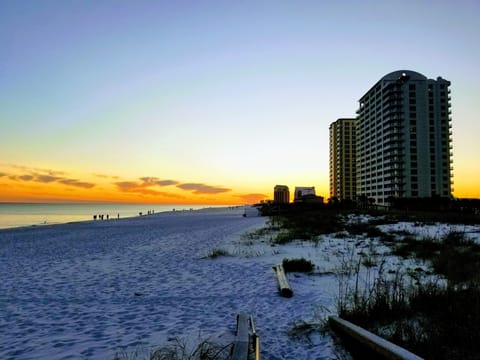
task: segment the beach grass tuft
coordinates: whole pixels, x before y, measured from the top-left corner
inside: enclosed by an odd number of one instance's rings
[[[210,250],[206,256],[206,258],[214,259],[220,257],[226,256],[230,256],[230,254],[228,250],[221,248],[215,248],[211,250]]]
[[[136,350],[130,353],[123,352],[116,354],[113,360],[226,360],[230,359],[230,354],[233,344],[231,343],[224,345],[207,340],[203,340],[192,347],[188,345],[186,340],[175,336],[170,342],[170,344],[149,351],[147,350]]]

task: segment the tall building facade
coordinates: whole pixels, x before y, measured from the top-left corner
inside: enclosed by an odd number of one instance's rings
[[[429,197],[433,196],[450,197],[452,192],[452,141],[451,137],[450,82],[440,77],[434,80],[414,71],[400,70],[386,75],[381,79],[360,99],[356,127],[356,195],[375,199],[378,204],[388,203],[388,197]]]
[[[284,185],[276,185],[274,188],[274,203],[281,204],[288,204],[290,201],[290,195],[288,186]]]
[[[356,168],[355,163],[356,154],[355,145],[356,119],[352,118],[341,118],[331,124],[329,128],[329,158],[330,180],[330,198],[336,198],[339,200],[354,200],[356,191]]]

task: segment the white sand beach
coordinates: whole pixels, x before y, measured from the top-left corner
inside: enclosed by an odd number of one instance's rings
[[[276,281],[271,267],[275,260],[270,256],[246,256],[242,255],[210,259],[205,257],[211,250],[220,247],[235,247],[242,233],[262,226],[267,219],[255,216],[242,217],[243,209],[223,209],[164,213],[128,219],[3,230],[0,234],[0,302],[3,306],[0,321],[0,359],[110,359],[119,351],[129,352],[141,348],[152,348],[163,345],[173,338],[202,338],[234,333],[236,314],[243,310],[254,315],[259,333],[262,337],[262,354],[265,359],[286,358],[292,356],[303,358],[328,358],[331,353],[331,340],[316,344],[312,350],[291,342],[287,335],[288,328],[293,321],[312,314],[313,307],[323,298],[325,304],[333,305],[333,294],[313,285],[314,279],[304,279],[302,287],[297,286],[294,299],[285,299],[278,296]]]
[[[253,315],[261,343],[262,359],[336,359],[338,354],[334,339],[315,333],[306,340],[292,338],[288,333],[293,325],[303,321],[315,321],[320,314],[335,315],[335,303],[338,286],[334,272],[342,256],[350,250],[361,251],[373,244],[377,254],[388,253],[388,249],[373,239],[358,237],[342,239],[326,236],[319,242],[295,242],[281,246],[271,246],[268,242],[248,243],[240,235],[264,225],[268,218],[257,217],[253,208],[246,218],[242,216],[243,208],[218,208],[192,211],[160,213],[154,215],[126,219],[0,230],[0,359],[112,359],[119,352],[127,353],[140,349],[154,349],[176,338],[191,339],[217,338],[226,339],[234,333],[236,313],[244,311]],[[292,298],[280,298],[272,266],[284,258],[302,257],[312,260],[317,267],[315,275],[287,274],[295,294]],[[229,255],[210,259],[208,253],[220,248],[228,251]],[[413,229],[413,224],[401,223],[401,229]],[[399,266],[393,258],[391,266]]]

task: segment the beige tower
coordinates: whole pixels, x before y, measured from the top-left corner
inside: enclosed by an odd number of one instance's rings
[[[355,133],[356,119],[350,118],[341,118],[331,124],[329,130],[330,151],[329,152],[330,184],[330,199],[335,197],[339,200],[354,200],[356,187],[355,180]]]

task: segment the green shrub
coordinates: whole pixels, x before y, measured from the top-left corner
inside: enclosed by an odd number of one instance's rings
[[[310,261],[303,258],[294,259],[290,259],[284,258],[282,262],[283,267],[286,273],[287,272],[300,272],[309,273],[313,271],[315,267],[314,263]]]
[[[275,228],[280,229],[276,237],[273,238],[273,242],[277,244],[283,244],[295,240],[302,240],[315,241],[319,235],[334,233],[343,230],[342,220],[338,213],[330,210],[311,210],[309,211],[295,211],[279,216],[274,217],[272,223]]]

